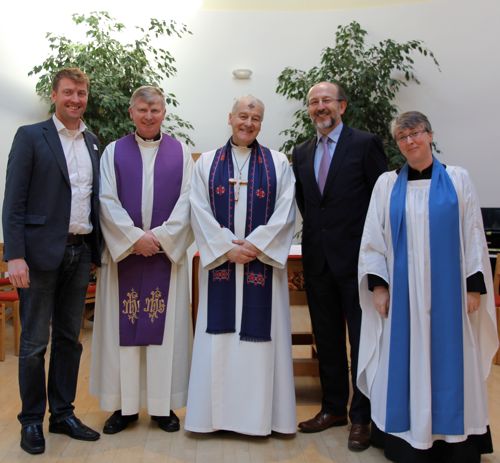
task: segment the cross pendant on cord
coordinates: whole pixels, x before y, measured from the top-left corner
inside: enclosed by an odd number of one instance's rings
[[[229,179],[229,183],[234,185],[234,198],[236,202],[237,202],[239,198],[239,194],[240,186],[244,186],[248,184],[248,181],[241,180],[241,176],[239,176],[238,179],[232,178]]]

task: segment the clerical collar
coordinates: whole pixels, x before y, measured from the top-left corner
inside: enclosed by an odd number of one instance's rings
[[[423,170],[421,172],[415,169],[408,165],[408,181],[421,180],[427,180],[432,178],[432,174],[433,164],[432,164]],[[399,175],[401,169],[397,169],[397,174]],[[443,166],[446,170],[446,165],[443,164]]]
[[[256,140],[256,139],[249,145],[248,146],[244,146],[236,145],[231,136],[230,141],[231,145],[233,148],[248,149],[252,149],[253,145],[258,142]]]
[[[136,131],[135,133],[137,137],[143,140],[144,141],[148,142],[152,142],[157,141],[161,139],[161,130],[154,138],[150,139],[147,139],[143,137]]]
[[[410,166],[407,167],[409,167],[408,174],[408,181],[417,180],[424,180],[431,179],[432,177],[432,170],[433,166],[431,163],[431,165],[421,171],[414,169]]]

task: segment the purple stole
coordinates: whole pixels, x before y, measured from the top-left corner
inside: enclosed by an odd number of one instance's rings
[[[272,287],[273,268],[256,259],[244,266],[242,321],[239,335],[242,341],[262,342],[271,340]],[[256,141],[252,144],[248,170],[247,203],[245,236],[249,235],[258,226],[266,224],[274,211],[277,186],[275,167],[270,150],[260,145]],[[235,276],[236,265],[228,261],[209,272],[208,283],[208,307],[207,334],[235,333],[235,313],[236,299]],[[209,189],[211,209],[220,226],[227,228],[234,232],[234,185],[229,184],[229,179],[234,177],[234,170],[230,139],[225,146],[217,150],[210,170]]]
[[[118,263],[119,294],[120,306],[120,346],[161,345],[163,342],[171,268],[170,260],[163,252],[149,257],[132,254]],[[160,145],[155,159],[153,201],[151,228],[159,226],[168,219],[180,195],[183,173],[183,156],[181,143],[163,133]],[[141,154],[133,133],[118,140],[115,147],[114,163],[118,196],[123,208],[127,211],[135,226],[143,229],[142,206],[142,184],[143,168]]]

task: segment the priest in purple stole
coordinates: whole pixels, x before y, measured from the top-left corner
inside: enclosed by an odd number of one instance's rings
[[[179,421],[172,409],[183,407],[186,402],[191,344],[188,272],[186,251],[191,242],[189,194],[192,165],[191,156],[184,145],[160,130],[166,114],[164,94],[158,87],[144,86],[136,90],[131,97],[129,112],[136,128],[136,132],[111,143],[106,149],[101,160],[101,222],[106,245],[103,255],[104,264],[100,272],[97,288],[91,371],[91,392],[99,396],[101,408],[114,412],[105,422],[103,432],[110,435],[119,432],[138,419],[139,410],[144,407],[161,429],[170,432],[179,430]]]
[[[199,278],[200,294],[187,406],[185,429],[195,432],[211,432],[222,429],[252,435],[267,435],[274,431],[282,433],[295,433],[296,426],[287,271],[286,265],[295,225],[294,180],[288,160],[284,155],[260,145],[256,139],[263,119],[264,105],[256,97],[247,96],[237,99],[228,118],[233,136],[219,149],[202,154],[194,169],[191,194],[192,224],[201,259]]]

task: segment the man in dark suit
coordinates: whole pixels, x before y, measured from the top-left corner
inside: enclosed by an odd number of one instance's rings
[[[79,337],[85,297],[92,263],[99,265],[98,184],[99,147],[97,138],[87,130],[81,118],[87,106],[89,83],[88,77],[78,68],[67,68],[58,72],[53,79],[51,98],[56,112],[48,121],[18,128],[8,159],[3,211],[4,254],[12,284],[19,289],[21,322],[22,329],[19,362],[19,380],[22,409],[18,416],[21,426],[21,447],[30,454],[41,453],[46,449],[42,426],[48,396],[50,416],[49,432],[66,434],[76,439],[93,441],[99,439],[99,434],[83,424],[73,413],[79,365],[82,348]],[[50,331],[52,341],[47,387],[45,379],[45,357]]]
[[[358,255],[363,227],[372,189],[379,175],[387,169],[386,157],[380,139],[372,134],[342,125],[342,118],[347,106],[347,100],[344,90],[337,84],[322,82],[313,86],[308,92],[308,112],[317,130],[317,136],[295,147],[292,157],[296,183],[296,200],[303,218],[302,253],[306,290],[319,361],[320,378],[322,387],[322,407],[318,414],[309,420],[299,423],[299,429],[303,432],[318,432],[333,426],[346,425],[349,393],[349,371],[347,358],[345,329],[347,324],[350,345],[351,377],[353,392],[349,415],[352,424],[348,442],[349,450],[364,450],[369,446],[370,426],[370,405],[368,399],[356,388],[356,376],[361,316],[358,293],[357,272]]]

